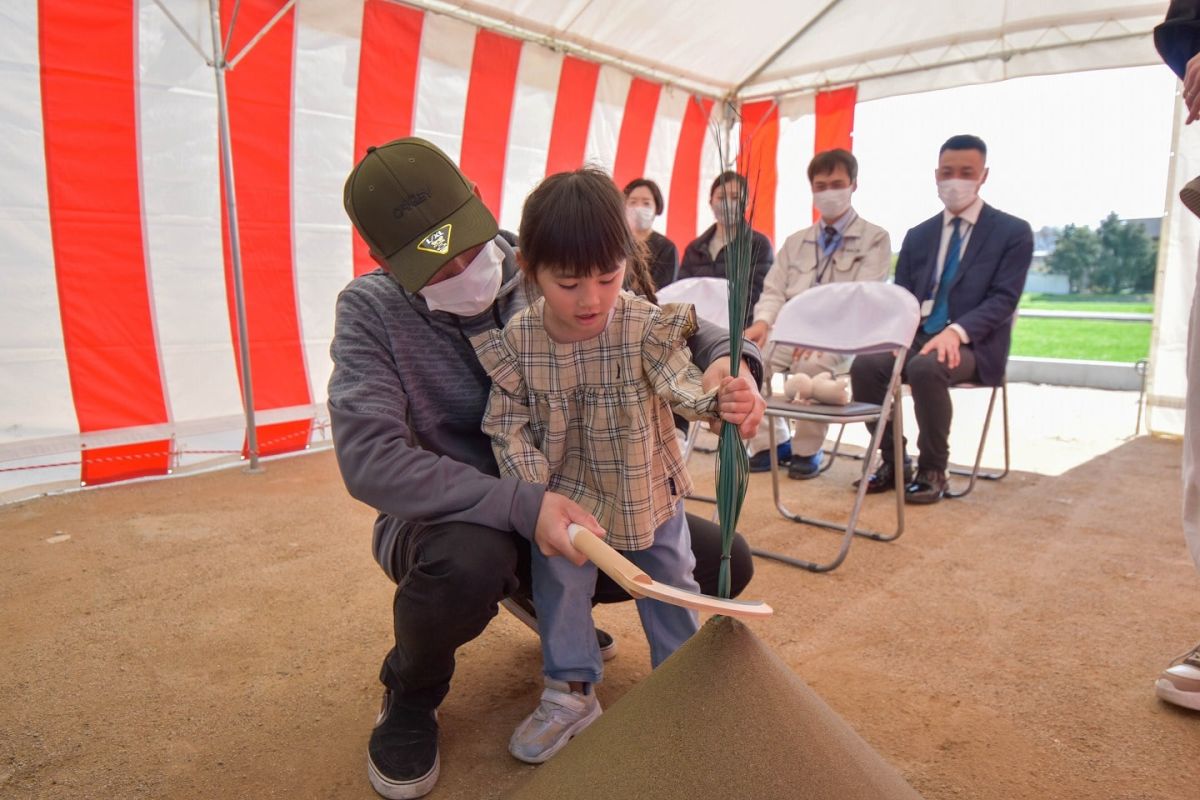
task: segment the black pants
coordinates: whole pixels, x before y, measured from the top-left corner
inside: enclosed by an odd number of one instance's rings
[[[902,373],[902,380],[909,385],[918,427],[918,469],[945,470],[949,462],[948,440],[953,410],[949,392],[950,385],[976,380],[976,360],[970,345],[960,347],[960,364],[952,370],[937,360],[936,353],[917,355],[931,336],[918,329]],[[850,372],[854,400],[878,404],[883,401],[896,359],[891,353],[881,352],[857,356],[852,363]],[[892,427],[889,421],[879,443],[883,459],[890,462],[893,457]],[[868,428],[874,431],[874,424],[868,424]],[[906,448],[906,438],[901,445]]]
[[[400,575],[393,602],[395,644],[382,665],[380,681],[397,693],[399,702],[409,707],[431,709],[437,707],[448,692],[457,648],[479,636],[497,612],[499,600],[530,586],[529,542],[517,534],[462,522],[422,527],[408,532],[397,548],[394,574]],[[721,551],[719,526],[706,519],[687,514],[696,562],[694,575],[704,593],[716,595]],[[753,565],[748,543],[739,535],[734,539],[731,557],[731,591],[736,597],[752,579]],[[632,599],[601,571],[598,575],[595,600],[604,604]]]

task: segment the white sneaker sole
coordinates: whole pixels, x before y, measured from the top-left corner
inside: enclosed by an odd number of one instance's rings
[[[391,800],[409,800],[422,797],[429,793],[435,786],[440,774],[440,751],[431,769],[425,776],[408,781],[394,781],[381,774],[377,769],[368,754],[368,779],[373,789],[380,795]]]
[[[1160,677],[1154,684],[1154,693],[1158,694],[1158,698],[1175,705],[1180,705],[1184,708],[1200,712],[1200,692],[1180,692],[1172,682]]]
[[[541,764],[548,760],[569,743],[569,741],[593,723],[602,713],[602,707],[597,703],[590,714],[577,721],[567,729],[565,734],[550,748],[539,755],[531,758],[522,756],[515,752],[510,741],[509,752],[516,758],[524,763],[535,764]]]
[[[1156,695],[1162,700],[1189,709],[1200,711],[1200,693],[1179,691],[1173,683],[1165,678],[1159,678],[1156,682]]]

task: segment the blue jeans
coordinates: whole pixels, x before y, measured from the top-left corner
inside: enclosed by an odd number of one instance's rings
[[[596,584],[596,567],[589,562],[578,568],[562,557],[545,557],[536,546],[532,548],[532,588],[542,646],[544,675],[556,680],[598,683],[602,677],[602,663],[591,617],[592,597]],[[700,591],[693,574],[695,563],[687,521],[681,500],[675,516],[655,530],[654,542],[649,549],[622,553],[655,580],[692,591]],[[698,615],[695,611],[642,597],[635,602],[650,646],[652,666],[656,667],[698,630]]]

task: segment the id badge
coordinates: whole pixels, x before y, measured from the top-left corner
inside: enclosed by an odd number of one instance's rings
[[[920,312],[922,318],[928,317],[932,312],[934,303],[933,299],[928,299],[922,302]]]

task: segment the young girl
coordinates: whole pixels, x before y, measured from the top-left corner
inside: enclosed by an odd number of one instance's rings
[[[627,269],[632,269],[632,286],[647,287],[642,247],[628,231],[621,192],[604,172],[587,168],[546,178],[526,199],[519,232],[521,269],[542,295],[504,327],[473,339],[480,361],[494,382],[482,428],[490,435],[501,473],[548,486],[590,510],[607,533],[605,540],[657,580],[695,591],[694,562],[682,498],[693,488],[675,437],[672,410],[694,420],[718,417],[718,394],[731,396],[740,383],[726,380],[720,390],[705,392],[685,342],[697,326],[691,305],[657,306],[622,289]],[[597,572],[590,562],[578,568],[563,557],[547,557],[532,547],[532,587],[542,645],[546,686],[538,708],[513,732],[509,751],[520,760],[538,764],[548,759],[601,713],[592,687],[602,678],[602,663],[591,621],[591,600]],[[660,664],[698,629],[696,612],[642,598],[636,604],[649,642],[653,666]]]

